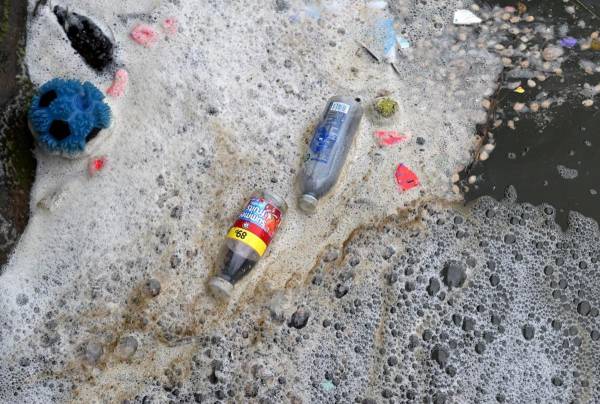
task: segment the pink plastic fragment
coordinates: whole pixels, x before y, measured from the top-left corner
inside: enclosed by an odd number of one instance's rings
[[[115,73],[115,77],[111,86],[107,90],[107,94],[113,97],[120,97],[124,95],[125,91],[128,81],[128,73],[125,69],[120,69]]]
[[[379,140],[379,146],[391,146],[395,144],[399,143],[408,139],[408,136],[400,134],[399,132],[392,130],[376,130],[375,135]]]
[[[419,180],[416,174],[403,164],[399,164],[396,170],[395,175],[396,181],[398,185],[402,191],[407,191],[411,189],[420,185]]]
[[[148,47],[152,46],[158,39],[158,36],[155,30],[150,26],[143,24],[138,24],[132,31],[130,35],[133,40],[137,43],[143,46]]]
[[[88,173],[91,178],[104,168],[107,162],[107,160],[106,156],[100,156],[96,157],[92,157],[89,161],[88,166]]]
[[[166,19],[165,19],[162,24],[165,31],[168,35],[172,35],[176,34],[177,30],[177,22],[175,18],[171,17]]]

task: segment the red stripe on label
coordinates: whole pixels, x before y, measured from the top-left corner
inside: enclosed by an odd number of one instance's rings
[[[266,245],[270,245],[271,238],[268,233],[261,228],[261,227],[247,221],[240,219],[238,219],[233,225],[232,227],[237,227],[245,229],[250,232],[254,234],[264,241]]]

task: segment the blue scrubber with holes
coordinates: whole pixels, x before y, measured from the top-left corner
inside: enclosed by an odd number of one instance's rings
[[[42,86],[32,100],[28,115],[30,128],[40,145],[49,152],[63,155],[67,157],[76,157],[85,153],[90,144],[97,141],[102,134],[102,130],[107,129],[111,123],[111,109],[104,101],[104,94],[89,82],[82,83],[76,80],[53,79]]]

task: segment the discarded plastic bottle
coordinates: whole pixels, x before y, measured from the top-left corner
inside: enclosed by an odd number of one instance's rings
[[[319,199],[332,189],[337,181],[360,122],[363,114],[363,110],[359,98],[336,96],[329,100],[321,121],[315,130],[304,165],[301,180],[301,195],[298,202],[301,209],[307,213],[312,213],[316,208]]]
[[[72,46],[83,58],[89,66],[98,71],[102,71],[114,61],[114,43],[103,31],[100,27],[89,18],[71,11],[66,7],[54,6],[53,11],[59,23],[63,28]]]
[[[234,284],[247,275],[266,251],[276,232],[287,209],[287,205],[284,199],[273,193],[264,191],[253,195],[243,211],[228,231],[222,262],[221,272],[209,281],[209,288],[216,297],[226,299],[230,297]]]

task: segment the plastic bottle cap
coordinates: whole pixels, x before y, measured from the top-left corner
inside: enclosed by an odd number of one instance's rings
[[[268,191],[263,191],[263,194],[266,199],[271,199],[275,204],[281,211],[283,213],[287,212],[288,207],[286,202],[285,199],[278,195],[272,192]]]
[[[300,207],[304,212],[308,213],[312,213],[315,211],[318,201],[318,199],[313,196],[309,194],[305,194],[300,197],[298,202]]]
[[[225,300],[229,299],[233,290],[233,284],[226,280],[220,277],[213,277],[209,282],[209,287],[212,294],[218,299]]]

